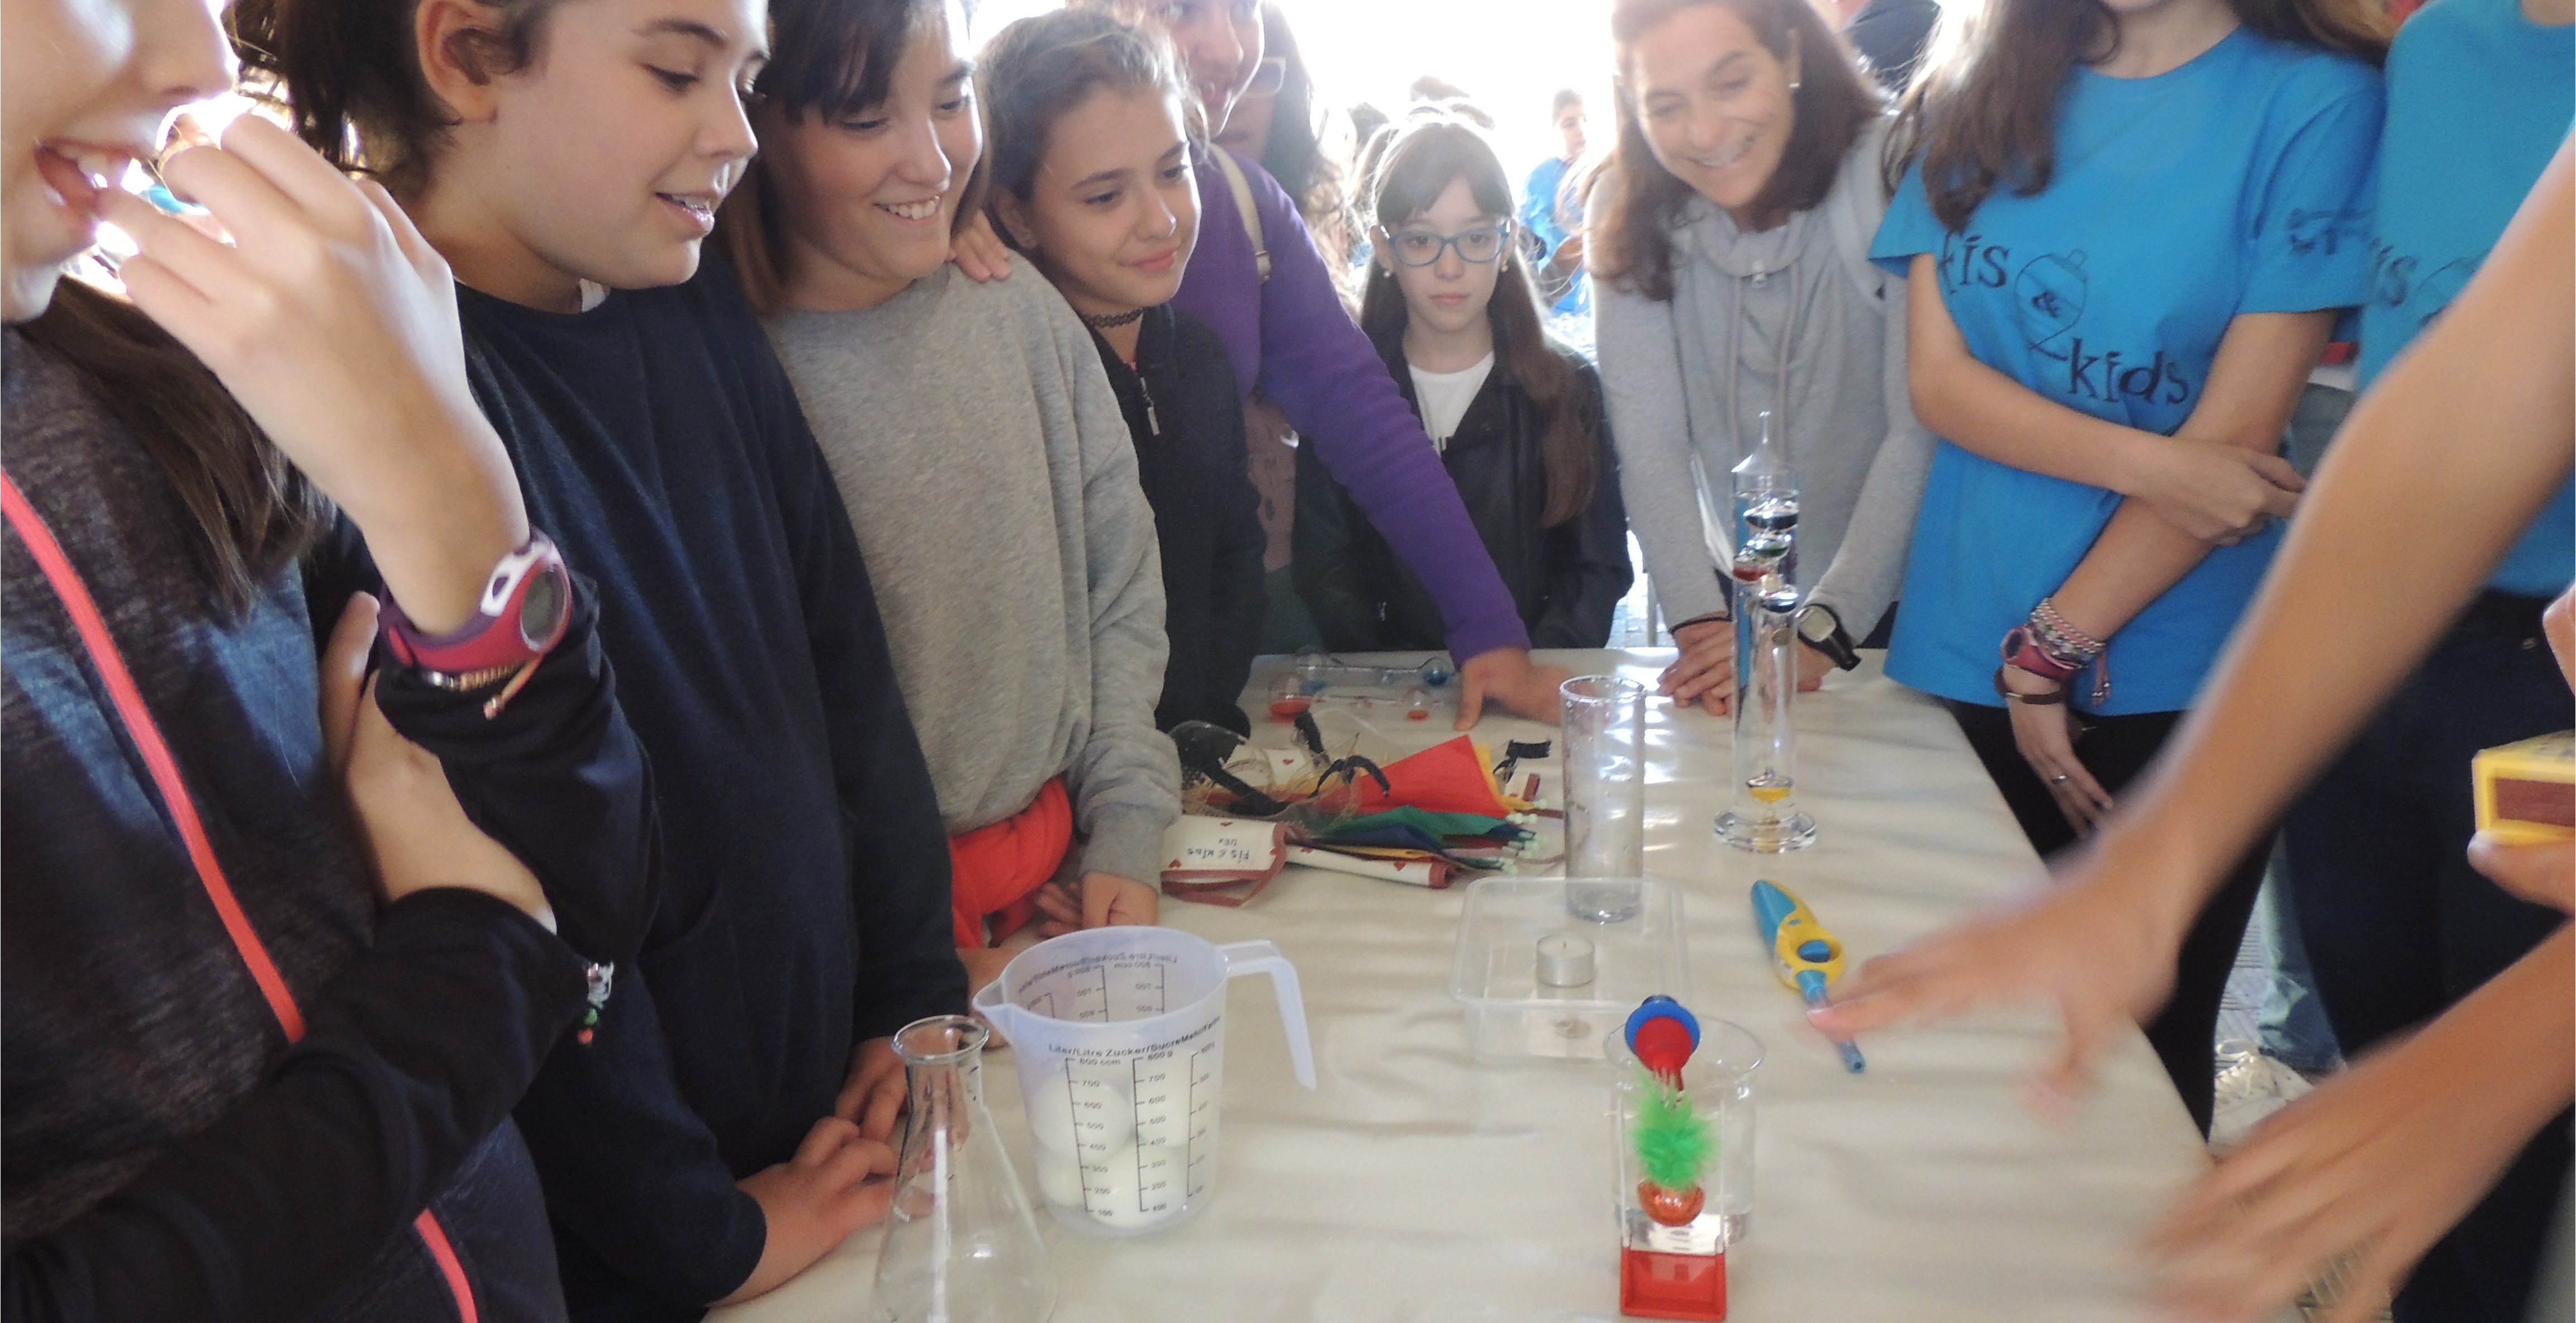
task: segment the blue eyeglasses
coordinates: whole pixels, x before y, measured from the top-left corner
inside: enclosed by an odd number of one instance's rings
[[[1514,227],[1509,220],[1495,224],[1470,228],[1453,235],[1443,235],[1427,230],[1407,229],[1388,236],[1388,247],[1393,257],[1406,266],[1425,267],[1437,262],[1445,250],[1453,248],[1464,261],[1477,264],[1493,263],[1507,248]]]

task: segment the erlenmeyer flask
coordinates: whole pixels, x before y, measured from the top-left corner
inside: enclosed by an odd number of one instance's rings
[[[935,1016],[913,1022],[895,1034],[894,1048],[907,1067],[910,1101],[889,1226],[877,1273],[870,1317],[885,1323],[1043,1323],[1052,1312],[1057,1287],[1047,1251],[980,1093],[981,1052],[990,1035],[983,1025],[965,1016]]]

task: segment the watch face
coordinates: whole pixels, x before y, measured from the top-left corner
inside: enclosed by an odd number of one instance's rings
[[[1797,630],[1802,639],[1819,644],[1829,641],[1838,627],[1833,617],[1822,610],[1809,609],[1800,613],[1797,622]]]
[[[546,647],[557,635],[563,623],[569,599],[567,574],[558,567],[539,573],[527,584],[520,604],[518,628],[525,645],[532,649]]]

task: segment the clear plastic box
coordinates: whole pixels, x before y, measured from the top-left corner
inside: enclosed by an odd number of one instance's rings
[[[1467,888],[1450,985],[1451,994],[1462,1004],[1474,1057],[1485,1064],[1534,1060],[1595,1061],[1603,1059],[1605,1039],[1647,995],[1661,993],[1688,1002],[1691,995],[1679,889],[1655,879],[1576,879],[1594,912],[1602,886],[1635,886],[1637,903],[1626,918],[1595,922],[1570,911],[1566,879],[1487,877]],[[1553,986],[1541,979],[1540,941],[1566,936],[1592,944],[1591,978],[1576,986]],[[1560,942],[1551,942],[1552,975],[1563,981],[1573,963]]]

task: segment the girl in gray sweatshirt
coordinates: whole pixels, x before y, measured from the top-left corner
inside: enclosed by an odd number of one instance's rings
[[[994,978],[1016,948],[1062,928],[1155,920],[1161,835],[1179,811],[1177,754],[1153,721],[1167,657],[1158,540],[1124,417],[1083,323],[1038,276],[978,285],[946,265],[953,223],[976,189],[981,143],[959,27],[935,0],[851,7],[822,0],[788,0],[773,7],[774,51],[754,120],[765,154],[725,209],[731,249],[831,468],[869,567],[909,714],[921,737],[955,863],[955,930],[974,987]]]
[[[1759,415],[1768,412],[1800,480],[1801,684],[1812,689],[1829,668],[1857,664],[1851,646],[1867,637],[1895,600],[1934,442],[1911,411],[1907,381],[1905,283],[1874,268],[1866,255],[1887,203],[1877,164],[1886,129],[1881,96],[1802,0],[1751,0],[1747,4],[1623,5],[1612,16],[1623,84],[1617,152],[1589,207],[1597,350],[1630,523],[1683,656],[1663,675],[1662,692],[1721,712],[1731,696],[1734,644],[1723,566],[1731,557],[1726,474],[1760,441]]]

